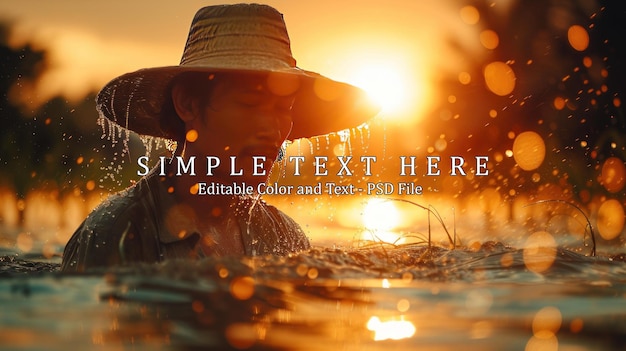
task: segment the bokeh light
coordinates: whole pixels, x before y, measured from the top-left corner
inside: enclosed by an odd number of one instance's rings
[[[459,72],[458,78],[460,83],[466,85],[470,83],[471,81],[471,75],[467,72],[461,72],[460,74]]]
[[[31,233],[26,232],[22,232],[18,234],[16,241],[16,247],[21,251],[26,253],[30,252],[33,248],[34,244],[34,240],[31,234]]]
[[[606,189],[608,191],[612,193],[616,193],[623,189],[623,188],[626,183],[626,167],[621,159],[614,157],[608,157],[603,164],[601,174],[601,183]]]
[[[557,245],[555,239],[550,233],[544,231],[540,231],[534,233],[527,238],[523,253],[524,263],[529,270],[538,273],[542,273],[549,269],[553,264],[556,258],[556,249]]]
[[[548,338],[556,334],[559,330],[561,326],[562,322],[562,316],[560,311],[558,308],[551,306],[547,306],[538,311],[534,316],[532,324],[533,334],[538,337],[544,339]]]
[[[300,86],[300,81],[296,75],[286,75],[278,73],[270,73],[267,78],[267,85],[269,90],[274,94],[280,96],[287,96],[293,94]]]
[[[480,18],[480,14],[478,10],[474,6],[468,5],[469,6],[464,6],[460,11],[460,17],[464,23],[472,25],[477,24]]]
[[[330,81],[325,79],[315,79],[313,86],[314,91],[318,98],[325,101],[334,101],[340,96],[341,92],[338,88],[338,86],[334,84]]]
[[[559,96],[554,99],[553,104],[556,110],[563,110],[565,107],[567,100]]]
[[[243,350],[251,348],[256,342],[257,338],[257,331],[254,325],[249,323],[234,323],[227,326],[224,332],[225,337],[228,342],[234,349]]]
[[[612,240],[619,236],[624,228],[625,220],[625,214],[624,209],[621,203],[613,198],[602,203],[598,211],[597,227],[600,234],[605,240]]]
[[[239,277],[235,277],[231,282],[230,287],[230,292],[233,297],[239,300],[246,300],[250,299],[253,295],[255,290],[255,282],[253,278],[248,276],[243,276]]]
[[[197,140],[198,136],[198,132],[194,129],[190,129],[186,134],[186,140],[191,143],[195,142]]]
[[[490,91],[497,95],[502,96],[508,95],[514,90],[516,82],[516,77],[512,68],[504,62],[496,61],[486,65],[483,72],[485,81],[487,86]]]
[[[586,30],[582,26],[578,25],[572,25],[568,30],[567,37],[568,35],[568,40],[570,44],[574,49],[578,51],[582,51],[586,50],[589,44],[589,35]]]
[[[499,44],[499,37],[497,33],[495,31],[491,30],[485,30],[480,33],[480,41],[483,46],[487,49],[492,50],[497,48]]]
[[[542,137],[534,131],[528,131],[519,134],[515,139],[512,150],[514,159],[521,169],[528,171],[537,169],[544,161],[546,151],[545,144]]]
[[[557,351],[559,348],[559,343],[556,334],[560,329],[562,322],[562,316],[559,309],[551,306],[547,306],[538,311],[534,316],[532,324],[533,335],[526,345],[525,351]]]

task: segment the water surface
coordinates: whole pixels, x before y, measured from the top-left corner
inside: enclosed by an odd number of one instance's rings
[[[0,339],[7,349],[39,350],[96,349],[173,350],[188,349],[313,350],[453,349],[492,350],[614,350],[624,348],[623,336],[626,332],[626,265],[619,256],[590,257],[560,248],[555,250],[548,269],[538,273],[529,262],[529,253],[490,242],[471,249],[449,249],[421,246],[338,249],[320,248],[288,257],[210,258],[199,261],[171,261],[160,264],[118,268],[82,274],[58,273],[58,263],[3,256],[0,268]]]

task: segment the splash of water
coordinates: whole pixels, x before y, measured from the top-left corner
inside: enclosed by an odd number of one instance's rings
[[[340,142],[343,146],[344,154],[347,150],[347,155],[352,156],[351,135],[351,129],[344,129],[346,130],[341,130],[336,133],[339,137]]]
[[[251,245],[252,243],[251,251],[251,255],[254,256],[258,255],[256,245],[259,241],[259,238],[254,237],[253,233],[251,231],[251,226],[253,213],[254,209],[260,200],[260,193],[256,193],[248,197],[250,198],[251,204],[248,209],[248,214],[247,212],[248,217],[246,221],[246,230],[247,234],[251,239]],[[245,201],[243,198],[241,201]]]

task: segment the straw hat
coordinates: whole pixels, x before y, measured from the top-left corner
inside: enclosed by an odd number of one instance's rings
[[[142,69],[113,79],[99,93],[96,99],[97,109],[101,115],[121,126],[141,134],[177,140],[181,137],[164,123],[165,106],[171,102],[171,81],[183,72],[192,72],[220,74],[220,72],[235,72],[255,74],[267,74],[268,78],[289,86],[298,85],[292,113],[293,128],[289,138],[294,139],[325,134],[361,125],[379,111],[367,98],[365,93],[356,87],[329,79],[318,74],[298,68],[291,52],[289,39],[282,14],[269,6],[253,4],[206,6],[198,11],[193,20],[180,65]]]

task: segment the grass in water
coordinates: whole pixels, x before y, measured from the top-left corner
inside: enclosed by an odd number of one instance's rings
[[[388,260],[390,257],[387,249],[390,248],[394,249],[401,248],[422,247],[426,248],[418,261],[424,261],[428,259],[432,253],[434,247],[432,239],[432,233],[431,216],[438,223],[444,231],[448,239],[449,247],[453,250],[457,248],[461,243],[457,235],[456,228],[456,218],[454,214],[454,225],[451,233],[437,209],[430,205],[425,206],[410,200],[395,198],[387,198],[382,201],[394,201],[409,204],[427,212],[427,226],[428,230],[427,234],[419,233],[404,234],[395,239],[393,242],[389,242],[377,235],[376,230],[368,229],[371,236],[376,240],[363,240],[359,241],[360,244],[359,249],[370,249],[374,248],[379,249]],[[407,238],[417,239],[409,243],[397,243],[401,240]]]
[[[582,214],[585,219],[587,224],[586,224],[584,233],[583,238],[583,245],[585,245],[586,239],[587,227],[589,230],[590,236],[592,241],[592,245],[590,255],[592,257],[596,256],[596,240],[594,231],[590,220],[586,213],[578,206],[572,203],[563,200],[553,199],[552,200],[548,199],[549,200],[540,200],[526,205],[523,207],[527,207],[541,204],[552,203],[560,203],[572,207]]]
[[[412,234],[405,234],[399,237],[393,242],[388,242],[384,240],[377,235],[376,230],[369,230],[371,235],[375,240],[364,240],[360,243],[366,242],[367,244],[359,246],[362,249],[367,249],[376,248],[381,250],[385,256],[389,256],[387,248],[404,248],[416,246],[427,248],[420,259],[426,259],[432,252],[433,247],[431,217],[433,217],[439,224],[446,234],[451,249],[453,250],[462,245],[456,231],[456,217],[454,214],[453,223],[453,228],[451,233],[437,209],[430,205],[425,206],[410,200],[395,198],[388,198],[383,201],[391,201],[407,203],[423,210],[427,211],[427,222],[428,232],[425,234],[420,233]],[[564,204],[573,208],[582,214],[585,219],[586,223],[583,239],[583,243],[586,247],[587,230],[592,242],[590,256],[596,256],[596,240],[594,230],[588,215],[578,206],[566,201],[554,199],[555,200],[542,200],[525,205],[524,207],[554,202]],[[407,238],[412,238],[418,240],[405,244],[401,244],[397,241]]]

